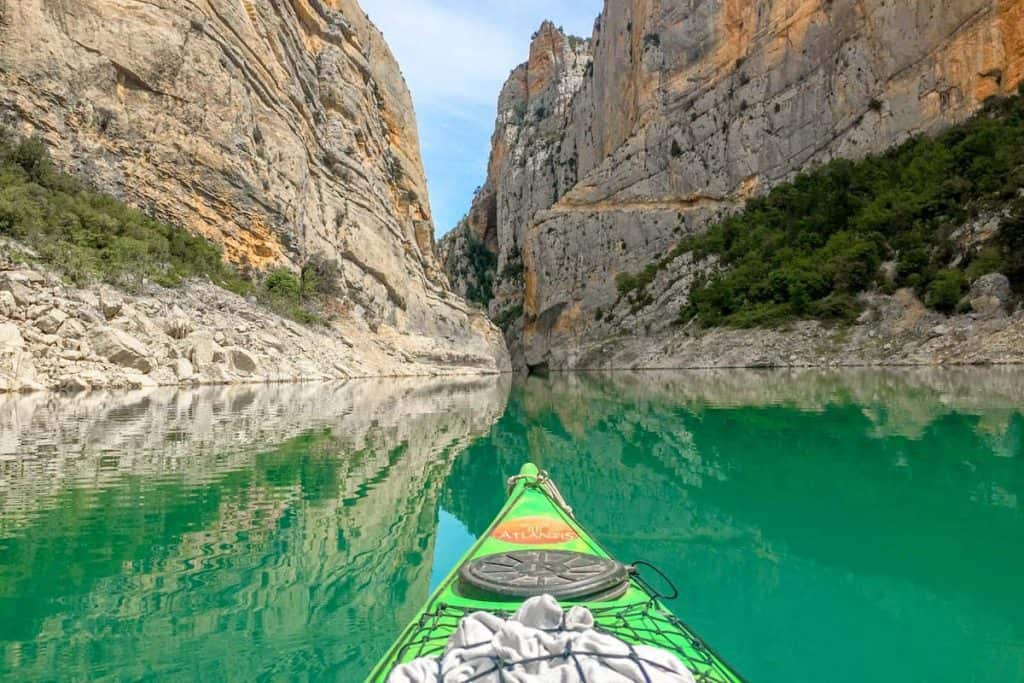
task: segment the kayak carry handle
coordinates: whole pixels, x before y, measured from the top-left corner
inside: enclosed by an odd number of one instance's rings
[[[516,486],[521,482],[526,486],[534,487],[540,490],[546,495],[564,512],[572,519],[575,519],[574,512],[557,487],[546,470],[541,470],[531,463],[527,463],[522,468],[519,474],[511,477],[507,481],[507,494],[511,495]]]
[[[636,579],[655,598],[667,600],[673,600],[679,597],[679,590],[668,576],[654,564],[644,560],[636,560],[629,566],[630,572]],[[644,578],[640,575],[639,568],[641,566],[648,568],[656,573],[668,586],[671,590],[671,594],[665,594],[656,589]]]

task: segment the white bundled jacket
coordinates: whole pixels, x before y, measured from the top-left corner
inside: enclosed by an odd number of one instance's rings
[[[595,631],[593,615],[585,607],[575,606],[565,613],[553,597],[547,595],[528,599],[508,621],[486,612],[473,613],[464,618],[448,643],[443,658],[422,658],[396,668],[388,678],[388,683],[463,683],[470,680],[483,683],[694,683],[694,677],[673,654],[650,646],[630,646],[615,637]],[[571,651],[576,656],[562,656]]]

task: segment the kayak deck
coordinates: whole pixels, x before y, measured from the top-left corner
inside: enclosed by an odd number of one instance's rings
[[[551,481],[533,465],[526,465],[519,476],[512,479],[509,499],[492,524],[438,588],[425,606],[370,675],[366,683],[383,683],[395,667],[421,657],[440,657],[462,618],[473,612],[484,611],[507,618],[522,604],[522,598],[475,594],[460,582],[459,567],[475,559],[500,553],[528,550],[557,550],[574,551],[601,558],[611,557],[579,524]],[[588,608],[594,616],[596,629],[610,634],[629,644],[654,646],[675,654],[700,683],[740,683],[744,680],[736,673],[684,624],[663,605],[654,591],[634,572],[620,596],[602,600],[559,600],[565,609],[578,604]]]

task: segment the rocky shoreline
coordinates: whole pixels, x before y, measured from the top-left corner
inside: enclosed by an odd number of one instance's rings
[[[864,312],[855,324],[841,327],[815,321],[802,321],[776,329],[700,329],[693,325],[680,327],[659,312],[674,308],[669,301],[634,311],[626,298],[610,310],[604,335],[599,328],[596,340],[553,351],[547,366],[538,366],[522,355],[513,359],[514,365],[554,371],[571,370],[640,370],[733,368],[884,367],[910,367],[1024,364],[1024,307],[1014,305],[1008,280],[998,273],[980,278],[963,302],[972,312],[948,317],[926,307],[910,290],[900,290],[892,295],[872,294],[862,296]],[[681,294],[666,287],[665,300]],[[615,334],[616,328],[639,331],[634,334]]]
[[[272,313],[254,301],[233,294],[207,282],[193,281],[173,290],[154,286],[134,295],[106,285],[78,288],[66,286],[57,274],[24,266],[0,271],[0,392],[60,391],[69,392],[179,386],[291,383],[372,377],[483,375],[509,371],[498,346],[490,353],[470,354],[432,338],[417,338],[363,326],[354,319],[327,328],[305,326]],[[838,327],[807,320],[783,328],[747,330],[680,327],[657,317],[658,305],[632,312],[626,299],[608,313],[615,326],[645,331],[644,335],[612,336],[562,349],[547,365],[531,365],[526,357],[512,358],[516,367],[542,371],[999,365],[1024,364],[1024,308],[1013,310],[1008,283],[1001,275],[983,277],[967,297],[972,313],[948,317],[926,308],[909,290],[865,296],[865,312],[855,325]],[[479,312],[481,331],[489,324]]]
[[[328,328],[305,326],[278,316],[252,300],[238,296],[207,282],[192,281],[175,290],[152,286],[134,295],[103,284],[87,288],[67,287],[57,274],[22,266],[0,270],[0,393],[36,391],[83,391],[103,389],[133,389],[159,386],[281,383],[369,377],[493,374],[509,370],[502,343],[495,330],[491,350],[463,351],[451,340],[400,334],[381,325],[375,331],[359,319],[346,319]],[[492,329],[482,314],[470,315],[481,336]]]

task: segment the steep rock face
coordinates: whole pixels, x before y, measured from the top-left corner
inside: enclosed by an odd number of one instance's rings
[[[397,65],[380,34],[353,0],[265,0],[146,3],[123,3],[106,0],[0,2],[0,113],[22,133],[41,135],[63,167],[86,178],[101,189],[224,245],[226,258],[246,268],[295,267],[317,255],[341,264],[347,325],[394,337],[396,353],[431,354],[436,344],[458,345],[478,357],[477,367],[503,368],[502,345],[490,328],[447,291],[447,283],[433,255],[433,229],[411,98]]]
[[[547,62],[555,68],[533,89],[523,87],[524,74],[543,69],[546,46],[560,42],[557,30],[546,25],[533,43],[530,61],[514,73],[502,94],[488,181],[478,196],[466,228],[489,243],[497,241],[499,267],[492,314],[522,306],[523,316],[508,334],[519,364],[577,367],[596,342],[643,332],[600,322],[618,298],[613,278],[620,272],[635,272],[670,249],[683,234],[704,229],[708,223],[800,170],[837,157],[855,157],[884,150],[914,134],[931,131],[969,116],[990,96],[1014,92],[1024,76],[1024,5],[1018,0],[916,0],[896,4],[879,0],[700,0],[684,4],[659,0],[606,2],[587,50]],[[520,124],[513,114],[524,100],[527,113],[554,99],[566,103]],[[653,311],[654,318],[673,319],[676,310]]]
[[[467,219],[443,238],[439,246],[446,269],[457,291],[463,295],[479,282],[474,269],[459,261],[456,255],[466,253],[469,241],[481,242],[497,254],[498,288],[489,306],[493,315],[522,303],[524,270],[520,246],[526,237],[526,231],[537,209],[549,206],[576,184],[575,158],[562,155],[566,122],[574,96],[580,89],[592,62],[589,41],[565,35],[550,22],[544,22],[531,44],[529,60],[513,70],[499,97],[497,122],[488,167],[488,178],[477,194]]]

